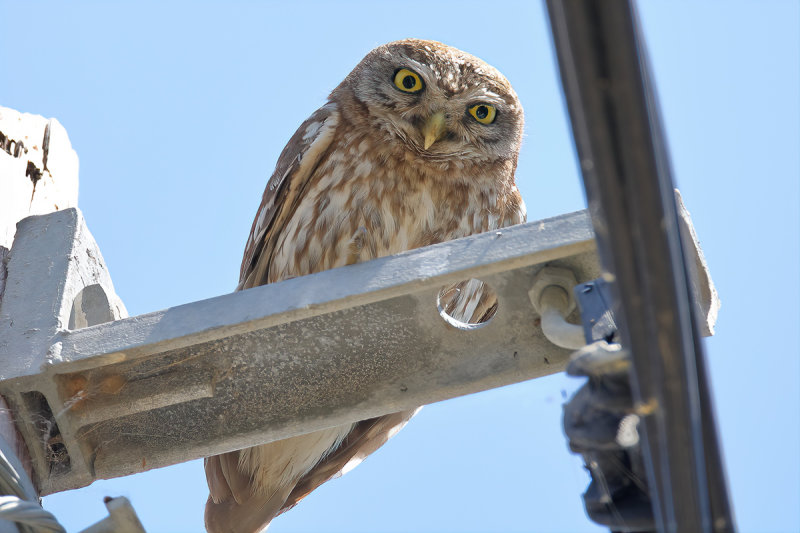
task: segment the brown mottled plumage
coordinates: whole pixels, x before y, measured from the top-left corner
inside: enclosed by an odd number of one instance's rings
[[[287,144],[268,183],[244,252],[238,290],[368,260],[525,221],[525,208],[513,180],[524,125],[522,108],[508,81],[494,68],[464,52],[433,41],[405,40],[381,46],[369,53],[331,94],[328,102],[304,122]],[[205,465],[210,494],[206,507],[206,528],[211,532],[252,533],[266,527],[274,516],[291,507],[320,484],[350,468],[383,444],[416,413],[410,410],[208,458]],[[450,307],[466,319],[484,315],[493,303],[477,288],[466,283]]]

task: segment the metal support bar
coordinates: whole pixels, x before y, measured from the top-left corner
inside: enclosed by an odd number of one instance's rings
[[[562,371],[570,352],[550,343],[536,324],[539,318],[527,295],[535,276],[546,265],[570,269],[578,282],[596,278],[599,271],[588,213],[580,212],[482,234],[371,261],[133,317],[100,323],[122,312],[106,271],[89,270],[104,264],[79,212],[72,209],[20,221],[8,264],[8,286],[0,311],[0,392],[15,411],[15,419],[31,453],[42,495],[87,485],[95,479],[116,477],[284,438]],[[486,326],[466,331],[450,326],[440,315],[436,299],[443,287],[468,278],[479,278],[497,291],[498,311]],[[714,292],[700,277],[698,297]],[[27,316],[25,323],[10,316]],[[577,323],[577,313],[566,318]]]
[[[8,284],[0,315],[0,392],[10,404],[32,456],[42,495],[85,485],[96,479],[125,475],[368,418],[561,371],[570,353],[549,343],[534,325],[538,317],[527,295],[534,275],[546,263],[572,269],[579,281],[596,278],[598,271],[589,217],[583,212],[510,228],[159,311],[79,329],[66,329],[76,315],[103,320],[108,314],[108,302],[116,301],[112,286],[74,264],[90,259],[103,263],[76,209],[21,220],[8,265]],[[469,278],[479,278],[497,291],[499,310],[486,326],[466,332],[448,325],[439,314],[436,297],[444,286]],[[95,287],[91,297],[81,287],[87,285]],[[9,316],[28,316],[24,323]]]
[[[623,344],[632,352],[634,397],[644,421],[648,481],[659,532],[730,531],[734,529],[707,382],[702,343],[698,333],[698,319],[690,303],[690,281],[681,241],[667,151],[641,32],[633,7],[627,0],[548,0],[548,8],[563,82],[602,264],[615,281]]]

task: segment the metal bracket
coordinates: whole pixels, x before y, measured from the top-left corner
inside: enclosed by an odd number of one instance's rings
[[[613,300],[609,285],[602,277],[588,282],[577,285],[573,290],[580,309],[585,338],[587,344],[600,340],[604,340],[609,343],[616,342],[617,332],[617,327],[612,309]]]
[[[114,498],[108,497],[104,501],[109,513],[108,516],[95,524],[81,531],[80,533],[146,533],[135,511],[127,498],[123,497],[118,497]]]

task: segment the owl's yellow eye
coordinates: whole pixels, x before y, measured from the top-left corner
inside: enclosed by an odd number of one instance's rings
[[[403,68],[398,70],[395,74],[394,79],[394,83],[398,89],[405,92],[414,93],[423,89],[424,85],[418,74],[408,69]]]
[[[469,113],[480,123],[488,125],[495,121],[496,113],[496,109],[494,106],[487,104],[476,104],[468,108]]]

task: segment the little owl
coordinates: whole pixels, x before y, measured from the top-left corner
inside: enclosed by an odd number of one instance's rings
[[[371,51],[330,95],[327,103],[311,115],[299,128],[283,150],[265,190],[246,245],[237,291],[524,222],[526,209],[513,180],[523,131],[523,110],[511,85],[498,71],[476,57],[437,42],[410,39],[386,44]],[[354,465],[383,444],[416,413],[409,410],[207,458],[204,466],[210,491],[205,514],[207,531],[247,533],[263,530],[276,515],[288,509],[321,484]],[[456,292],[463,301],[452,304],[452,313],[468,319],[493,313],[494,304],[469,281]]]

